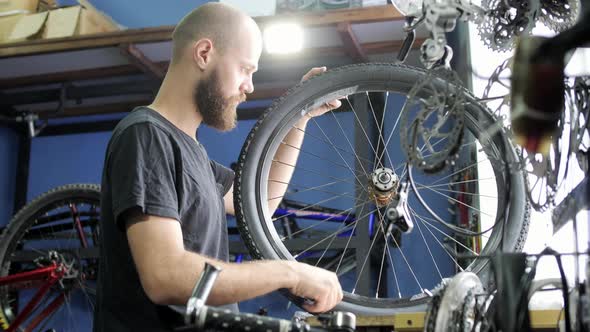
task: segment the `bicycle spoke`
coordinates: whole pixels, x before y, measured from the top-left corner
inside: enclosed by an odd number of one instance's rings
[[[440,192],[436,190],[431,188],[425,187],[425,188],[430,190],[455,202],[461,204],[478,212],[482,214],[491,217],[489,218],[494,218],[494,216],[482,211],[479,209],[470,205],[460,201],[450,196]]]
[[[388,247],[386,243],[384,246],[380,267],[378,281],[376,289],[375,298],[379,298],[379,291],[381,282],[381,278],[383,274],[383,269],[385,258],[386,252],[388,249]]]
[[[467,146],[476,144],[477,141],[474,140],[474,141],[460,145],[457,151],[459,152],[460,151],[465,147]],[[438,141],[431,145],[431,147],[434,147],[446,139],[447,139],[447,137],[443,137]],[[433,151],[432,153],[424,154],[423,155],[424,158],[429,157],[435,154]],[[426,144],[424,144],[420,150],[421,153],[426,146]]]
[[[354,294],[359,281],[364,270],[364,268],[369,257],[373,246],[375,243],[379,233],[379,229],[377,231],[373,238],[369,247],[367,255],[366,255],[360,270],[360,272],[357,268],[357,278],[354,285],[352,290],[351,293]],[[379,215],[379,209],[376,209],[376,210]],[[386,233],[383,230],[384,234]]]
[[[316,139],[321,142],[328,144],[330,144],[329,142],[324,139],[320,138],[297,127],[296,126],[292,126],[292,128],[301,132],[305,134],[305,137],[311,137]],[[338,146],[334,146],[334,148],[338,149],[339,151],[344,152],[353,156],[356,156],[366,162],[370,164],[371,160],[361,157],[350,151],[339,147]]]
[[[337,265],[335,272],[337,274],[344,258],[345,254],[348,249],[350,242],[353,236],[356,229],[356,226],[359,224],[357,223],[356,222],[352,230],[351,231],[351,235],[349,236],[345,246],[344,250],[340,259]],[[366,201],[365,203],[364,201],[361,211],[363,211],[368,201]],[[355,219],[357,220],[361,219],[359,218],[360,219]]]
[[[334,196],[336,197],[331,197],[320,201],[314,204],[311,204],[304,207],[300,209],[297,210],[299,211],[306,211],[311,208],[314,207],[318,206],[319,204],[327,202],[332,201],[339,198],[338,196]],[[278,217],[271,219],[271,222],[281,219],[290,215],[291,215],[291,213],[287,213]],[[349,192],[342,194],[343,195],[349,194],[347,193]]]
[[[290,194],[298,194],[310,191],[314,191],[331,194],[334,195],[339,195],[343,197],[356,198],[355,196],[349,195],[344,195],[340,193],[330,191],[322,190],[317,189],[320,188],[338,183],[340,183],[343,181],[337,181],[326,184],[313,187],[307,187],[294,184],[282,181],[274,180],[269,180],[269,182],[273,182],[287,185],[291,185],[295,187],[302,188],[305,190],[297,191]],[[276,196],[272,198],[267,199],[267,201],[275,200],[280,198],[284,198],[287,194],[284,195]]]
[[[338,216],[341,216],[345,213],[341,213],[339,214],[335,214],[314,224],[303,229],[299,230],[294,233],[290,234],[290,236],[293,236],[298,234],[306,230],[313,228],[330,220]],[[342,212],[355,210],[354,209],[359,206],[366,204],[366,202],[364,203],[360,203],[350,208],[343,211]],[[280,239],[283,241],[287,239],[288,238],[284,237]],[[360,218],[356,218],[355,221],[359,219]]]
[[[347,166],[349,170],[354,176],[356,180],[361,187],[363,187],[363,184],[356,175],[355,171],[353,170],[352,169],[346,160],[339,151],[335,149],[335,150],[342,160]],[[314,117],[312,119],[318,128],[322,133],[327,140],[329,141],[333,149],[335,146],[327,135],[324,131],[318,124]],[[369,177],[366,173],[367,178]]]
[[[389,264],[391,265],[391,269],[393,272],[393,278],[395,281],[395,285],[397,289],[397,297],[401,299],[402,297],[402,292],[400,288],[399,287],[399,282],[397,279],[397,272],[395,272],[395,265],[393,265],[393,259],[391,258],[391,254],[388,249],[388,251],[387,251],[389,258]],[[385,244],[387,245],[387,241]],[[386,240],[388,239],[386,238],[385,238]]]
[[[457,241],[450,235],[432,224],[433,223],[438,223],[438,221],[437,220],[427,216],[421,215],[421,219],[429,226],[433,228],[442,234],[453,240],[458,244],[461,245],[461,243]],[[485,238],[489,240],[489,236],[485,234],[480,234],[476,236],[480,236]],[[463,246],[465,249],[470,250],[468,247]],[[417,213],[417,212],[410,207],[410,209]],[[475,252],[471,252],[477,255],[480,255]],[[471,237],[475,237],[473,236],[468,236]]]
[[[358,223],[358,221],[374,212],[376,210],[373,210],[365,215],[358,219],[357,219],[344,227],[340,230],[338,230],[334,233],[330,233],[329,236],[336,234],[345,230],[353,225]],[[311,246],[305,249],[301,252],[294,256],[295,259],[301,255],[302,254],[307,252],[328,239],[330,237],[327,237],[315,243]]]
[[[281,144],[288,146],[301,152],[305,154],[307,154],[317,158],[318,159],[324,161],[326,161],[336,166],[346,169],[350,170],[348,166],[340,164],[331,160],[322,157],[316,154],[303,150],[285,142],[281,142]],[[366,172],[359,174],[362,175],[366,175]]]
[[[374,109],[368,91],[366,94],[373,118],[378,131],[378,137],[377,148],[375,153],[375,157],[374,168],[377,168],[382,161],[379,152],[378,154],[380,144],[382,140],[384,141],[382,128],[385,115],[385,108],[384,106],[381,122],[379,123],[376,117]],[[383,149],[383,154],[387,156],[390,164],[394,164],[393,163],[387,151],[388,150]],[[387,101],[387,97],[385,100],[385,106]]]
[[[388,145],[396,129],[400,119],[401,119],[402,112],[400,111],[392,129],[388,138],[386,141],[384,149],[385,152],[388,148]],[[403,110],[403,107],[402,108]]]
[[[489,159],[484,159],[482,160],[469,166],[467,166],[457,171],[437,180],[432,183],[433,184],[437,183],[445,179],[462,172],[466,170],[476,166],[481,163],[485,161],[489,161]]]
[[[485,178],[481,179],[476,179],[453,182],[435,185],[426,185],[421,183],[415,182],[417,187],[420,186],[420,189],[443,187],[445,187],[451,185],[461,184],[465,183],[482,182],[480,181],[492,180],[496,178]]]
[[[273,159],[273,162],[276,162],[280,164],[298,169],[306,172],[311,173],[327,178],[354,185],[356,185],[356,183],[345,180],[347,179],[338,178],[319,172],[310,170],[302,167],[300,166],[296,166],[277,160]],[[271,181],[277,181],[275,180],[268,180]]]
[[[419,223],[415,223],[423,240],[431,258],[435,267],[437,272],[442,280],[443,278],[442,274],[439,268],[437,263],[436,265],[436,260],[435,260],[429,245],[428,244],[425,238]]]
[[[441,247],[447,254],[449,257],[455,264],[459,269],[462,273],[464,270],[459,264],[453,256],[448,250],[438,239],[428,228],[426,228],[431,235],[434,239]],[[413,212],[411,212],[414,216],[420,219],[422,219],[421,216],[420,216]]]
[[[336,121],[337,124],[339,128],[343,135],[342,135],[346,140],[350,148],[354,151],[355,149],[352,144],[348,138],[348,135],[346,135],[344,130],[341,125],[339,120],[337,118],[333,112],[331,112],[332,115]],[[361,167],[361,168],[365,175],[368,174],[366,170],[363,165],[363,163],[360,159],[362,158],[355,153],[354,154],[354,155],[357,160],[357,161]],[[369,160],[364,159],[367,161]]]
[[[399,250],[400,253],[410,272],[419,286],[420,290],[424,292],[425,290],[422,286],[417,277],[405,255],[401,247],[393,235],[391,235],[391,239],[395,242],[394,243]],[[383,228],[383,232],[385,239],[385,243],[387,246],[387,236],[385,233],[383,223],[384,215],[382,215],[379,210],[378,212],[379,216],[379,226],[382,230]]]
[[[356,111],[353,106],[348,97],[348,96],[344,99],[346,99],[348,103],[351,108],[357,122],[369,144],[374,154],[378,154],[377,153],[363,126],[361,122],[356,113]]]
[[[382,113],[381,124],[380,129],[384,130],[385,117],[389,95],[389,91],[385,91],[384,103]],[[374,164],[377,165],[382,162],[383,155],[387,152],[386,148],[387,148],[386,144],[385,139],[382,132],[380,132],[379,137],[380,141],[384,142],[383,143],[383,151],[379,156],[375,156],[378,157],[378,158]],[[388,158],[391,166],[393,163],[388,154]],[[379,145],[378,143],[377,150],[378,152],[379,150]],[[371,103],[371,107],[372,109],[372,105]]]
[[[327,252],[333,242],[336,238],[338,234],[338,233],[331,237],[332,238],[322,253],[322,254],[318,260],[315,265],[317,267]],[[348,213],[346,217],[346,221],[352,212],[352,208]],[[345,224],[343,221],[340,226],[345,225]]]
[[[479,254],[455,239],[455,238],[441,230],[426,220],[427,218],[423,216],[422,216],[421,220],[425,225],[430,227],[432,228],[441,234],[452,240],[454,242],[465,249],[469,251],[473,254],[477,256],[479,256]],[[489,238],[484,235],[480,235],[482,237],[486,237],[488,240]]]
[[[482,197],[491,198],[495,198],[495,199],[499,198],[497,196],[493,196],[476,193],[467,192],[463,191],[459,191],[447,189],[438,189],[438,190],[446,192],[457,193],[465,194],[467,195],[471,195],[475,196],[476,195]],[[417,189],[419,190],[428,188],[428,186],[422,186],[424,185],[418,186],[417,184]]]

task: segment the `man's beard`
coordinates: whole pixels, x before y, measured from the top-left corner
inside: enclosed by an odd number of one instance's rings
[[[237,121],[237,107],[239,103],[243,102],[246,98],[245,94],[228,97],[223,97],[218,70],[214,69],[210,76],[197,83],[193,96],[195,104],[196,104],[205,124],[221,131],[228,131],[236,127]]]

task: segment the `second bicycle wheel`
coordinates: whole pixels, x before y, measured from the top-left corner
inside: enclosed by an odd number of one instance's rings
[[[452,87],[454,92],[448,93],[449,83],[416,68],[392,64],[363,64],[339,68],[301,83],[275,102],[252,129],[241,152],[234,187],[236,214],[241,234],[252,254],[257,258],[298,260],[336,271],[345,292],[344,300],[337,309],[371,315],[386,315],[401,311],[417,310],[427,302],[433,289],[444,279],[462,271],[474,271],[485,281],[489,271],[488,260],[479,256],[490,255],[501,247],[506,251],[520,251],[528,230],[528,206],[525,193],[525,175],[517,168],[518,158],[508,137],[489,110],[462,88]],[[434,102],[447,108],[451,97],[461,109],[460,128],[440,120],[446,116],[423,117],[420,129],[410,128],[402,116],[425,109]],[[308,111],[336,98],[342,99],[342,107],[308,120],[302,147],[298,148],[285,142],[285,137]],[[446,166],[433,168],[413,167],[407,160],[400,134],[409,132],[423,139],[413,139],[414,149],[422,160],[443,160],[440,153],[450,154]],[[284,217],[269,209],[282,199],[304,202],[299,211],[316,218],[297,218],[286,231]],[[300,155],[295,163],[287,163],[274,155],[287,149]],[[271,175],[271,166],[293,173],[288,183]],[[318,207],[341,211],[339,217],[329,216],[321,219]],[[400,222],[399,213],[400,200],[407,200],[405,211],[409,223]],[[285,195],[275,194],[276,185],[283,185]],[[435,148],[453,144],[441,153]],[[423,89],[416,91],[414,87],[423,81]],[[378,190],[385,190],[387,195],[375,194]]]

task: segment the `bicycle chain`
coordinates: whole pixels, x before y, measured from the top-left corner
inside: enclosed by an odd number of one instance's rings
[[[515,47],[515,37],[530,33],[535,24],[540,7],[539,0],[482,0],[482,6],[487,12],[482,22],[478,27],[479,35],[486,46],[495,51],[505,52]]]
[[[461,82],[456,73],[443,67],[430,70],[426,76],[414,84],[402,109],[402,117],[400,123],[400,135],[401,145],[404,150],[409,161],[413,166],[427,173],[434,173],[439,171],[456,160],[463,133],[464,121],[464,96],[460,88]],[[444,141],[441,148],[435,151],[434,146]],[[426,127],[435,116],[436,120],[433,126]],[[435,80],[443,85],[442,89],[433,84]],[[439,130],[446,126],[450,126],[445,133]],[[417,146],[420,138],[424,141],[422,147]],[[419,107],[417,114],[414,110],[415,105]],[[433,139],[437,140],[432,144]]]
[[[440,284],[435,287],[432,291],[433,295],[431,300],[428,303],[426,313],[424,326],[425,326],[424,332],[431,332],[435,331],[436,321],[442,298],[450,280],[451,279],[443,279]]]
[[[561,32],[572,26],[578,18],[580,5],[578,4],[578,0],[540,0],[541,11],[539,17],[540,22],[555,32]]]
[[[474,295],[472,290],[469,290],[466,296],[465,296],[461,312],[461,320],[459,326],[459,332],[468,332],[472,331],[475,325],[476,313],[476,309],[477,303]]]

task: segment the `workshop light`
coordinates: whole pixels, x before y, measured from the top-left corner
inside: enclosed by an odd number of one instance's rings
[[[283,54],[299,52],[303,46],[303,29],[299,25],[292,23],[276,23],[266,27],[263,34],[264,36],[264,42],[267,52],[273,54]]]

